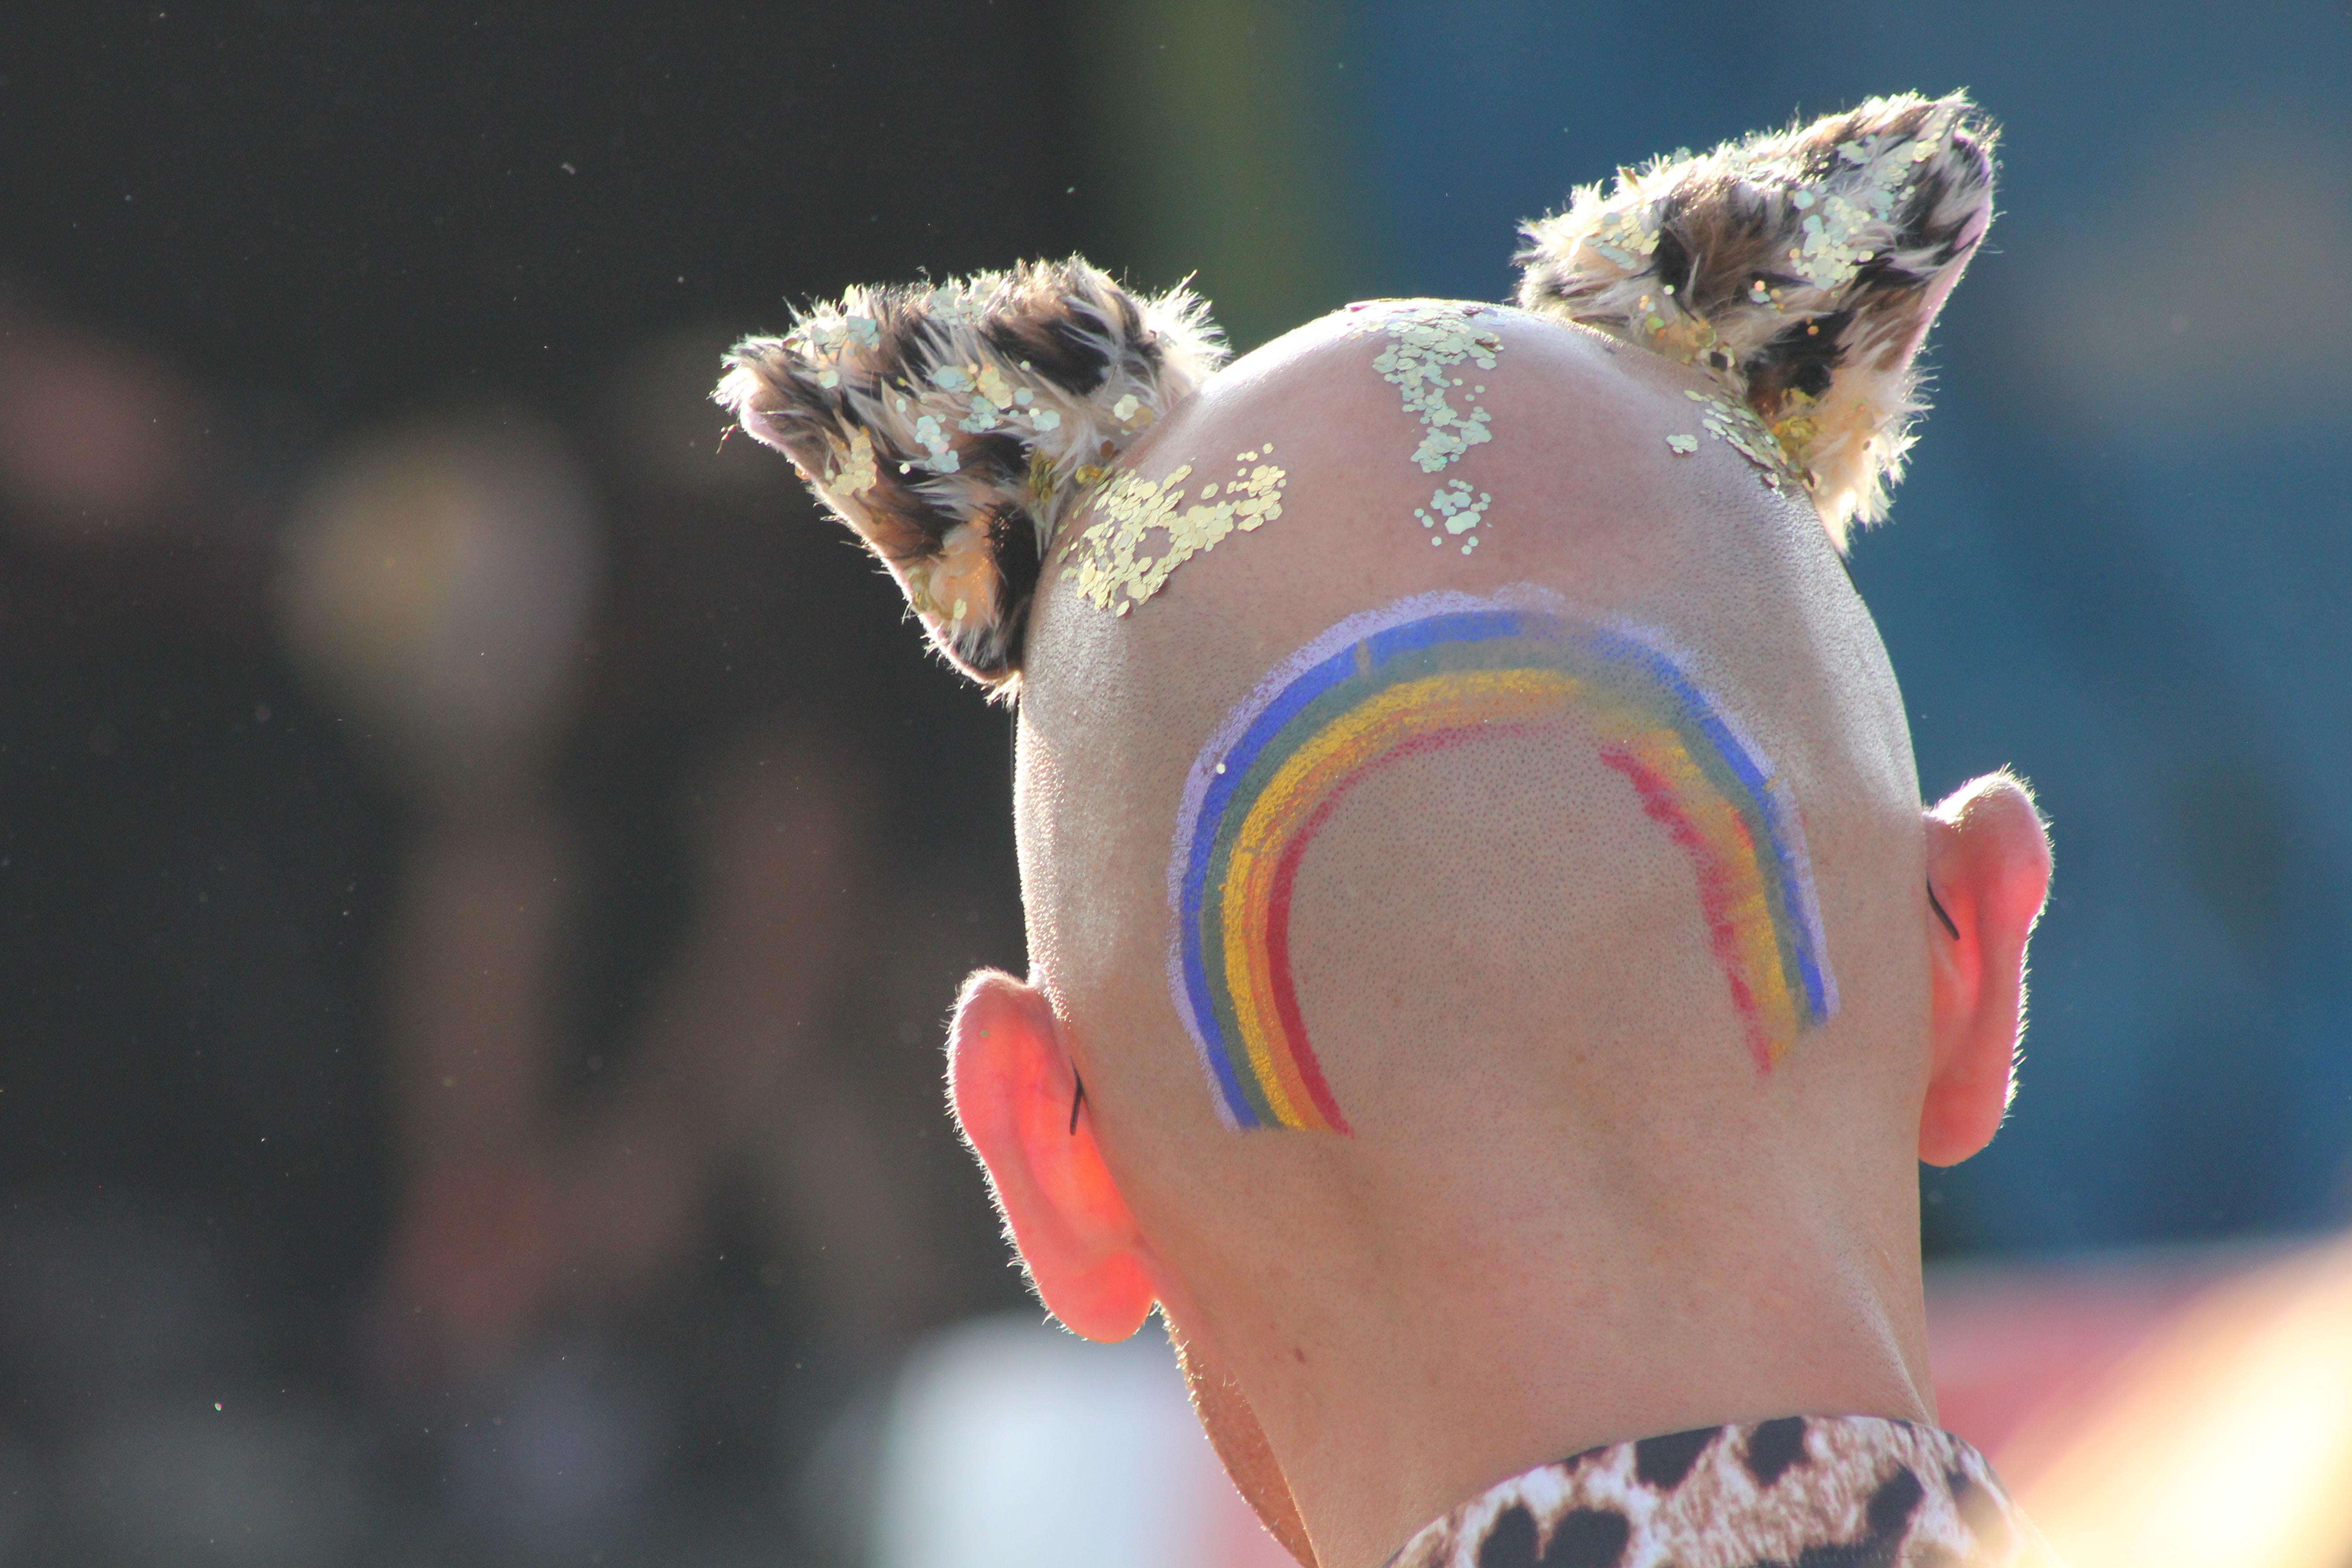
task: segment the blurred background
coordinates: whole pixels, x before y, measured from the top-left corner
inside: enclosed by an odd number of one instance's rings
[[[704,399],[724,345],[845,284],[1084,250],[1144,285],[1197,279],[1242,348],[1355,297],[1505,294],[1514,226],[1621,164],[1894,90],[1968,88],[2006,125],[2002,218],[1936,336],[1937,405],[1889,528],[1861,540],[1853,565],[1904,679],[1927,793],[2005,763],[2033,780],[2059,845],[2017,1113],[1989,1154],[1923,1183],[1945,1416],[2025,1488],[2078,1563],[2352,1561],[2352,1268],[2331,1236],[2352,1221],[2352,508],[2340,477],[2352,418],[2352,6],[2327,3],[1786,6],[1482,0],[905,0],[657,8],[408,3],[118,7],[18,0],[0,29],[0,1563],[1241,1564],[1282,1562],[1223,1486],[1154,1336],[1102,1351],[1038,1326],[940,1102],[940,1018],[969,966],[1024,966],[1009,824],[1009,721],[925,658],[888,585]],[[2231,1482],[2109,1493],[2117,1472]]]

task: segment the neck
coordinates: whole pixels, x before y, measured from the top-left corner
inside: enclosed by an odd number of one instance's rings
[[[1880,1226],[1791,1225],[1784,1215],[1775,1226],[1741,1225],[1734,1215],[1704,1237],[1663,1237],[1626,1225],[1584,1223],[1571,1242],[1538,1255],[1471,1236],[1435,1254],[1444,1264],[1402,1281],[1384,1270],[1404,1248],[1333,1260],[1302,1290],[1297,1273],[1274,1288],[1220,1291],[1217,1306],[1171,1300],[1171,1317],[1198,1361],[1213,1363],[1239,1387],[1291,1494],[1320,1568],[1375,1568],[1420,1527],[1500,1480],[1584,1449],[1631,1438],[1791,1414],[1854,1414],[1931,1423],[1916,1248],[1883,1246]]]

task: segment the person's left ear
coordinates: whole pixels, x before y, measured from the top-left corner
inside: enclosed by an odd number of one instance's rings
[[[1920,932],[1930,952],[1930,1065],[1919,1126],[1918,1158],[1932,1165],[1953,1165],[1977,1153],[1995,1136],[2013,1094],[2015,1053],[2022,1033],[2028,940],[2044,905],[2053,865],[2047,831],[2026,787],[2013,776],[2002,772],[1969,782],[1926,815],[1927,884],[1920,906]]]
[[[1067,1329],[1089,1340],[1110,1343],[1131,1336],[1148,1316],[1157,1298],[1144,1262],[1145,1247],[1134,1220],[1103,1159],[1051,1005],[1039,990],[1000,972],[981,971],[965,984],[950,1029],[950,1088],[957,1119],[982,1163],[1016,1247],[1045,1304]]]

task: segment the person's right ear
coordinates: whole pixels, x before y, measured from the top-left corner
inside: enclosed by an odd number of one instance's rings
[[[2013,1063],[2022,1029],[2027,943],[2046,899],[2053,860],[2046,829],[2028,791],[2014,776],[2001,773],[1970,781],[1926,815],[1927,886],[1920,918],[1931,955],[1931,1062],[1919,1130],[1918,1158],[1935,1166],[1957,1163],[1981,1150],[1996,1133],[2013,1094]]]
[[[957,1119],[985,1168],[1001,1213],[1044,1303],[1071,1331],[1102,1343],[1126,1340],[1139,1328],[1156,1302],[1139,1232],[1102,1157],[1052,1007],[1039,989],[1000,972],[982,970],[966,982],[950,1028],[950,1087]]]

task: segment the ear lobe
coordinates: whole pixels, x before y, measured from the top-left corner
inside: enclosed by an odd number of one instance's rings
[[[2046,897],[2052,861],[2046,829],[2024,784],[2005,772],[1971,781],[1927,815],[1928,886],[1921,897],[1921,927],[1931,953],[1931,1063],[1920,1126],[1919,1158],[1931,1165],[1955,1164],[1982,1149],[1997,1132],[2013,1092],[2013,1065],[2023,1026],[2027,944]]]
[[[1099,1151],[1092,1117],[1077,1099],[1077,1079],[1048,1002],[1037,989],[998,972],[982,971],[967,981],[950,1029],[950,1089],[958,1121],[987,1172],[996,1201],[1035,1288],[1049,1310],[1071,1331],[1103,1343],[1125,1340],[1139,1327],[1156,1302],[1140,1235]]]

